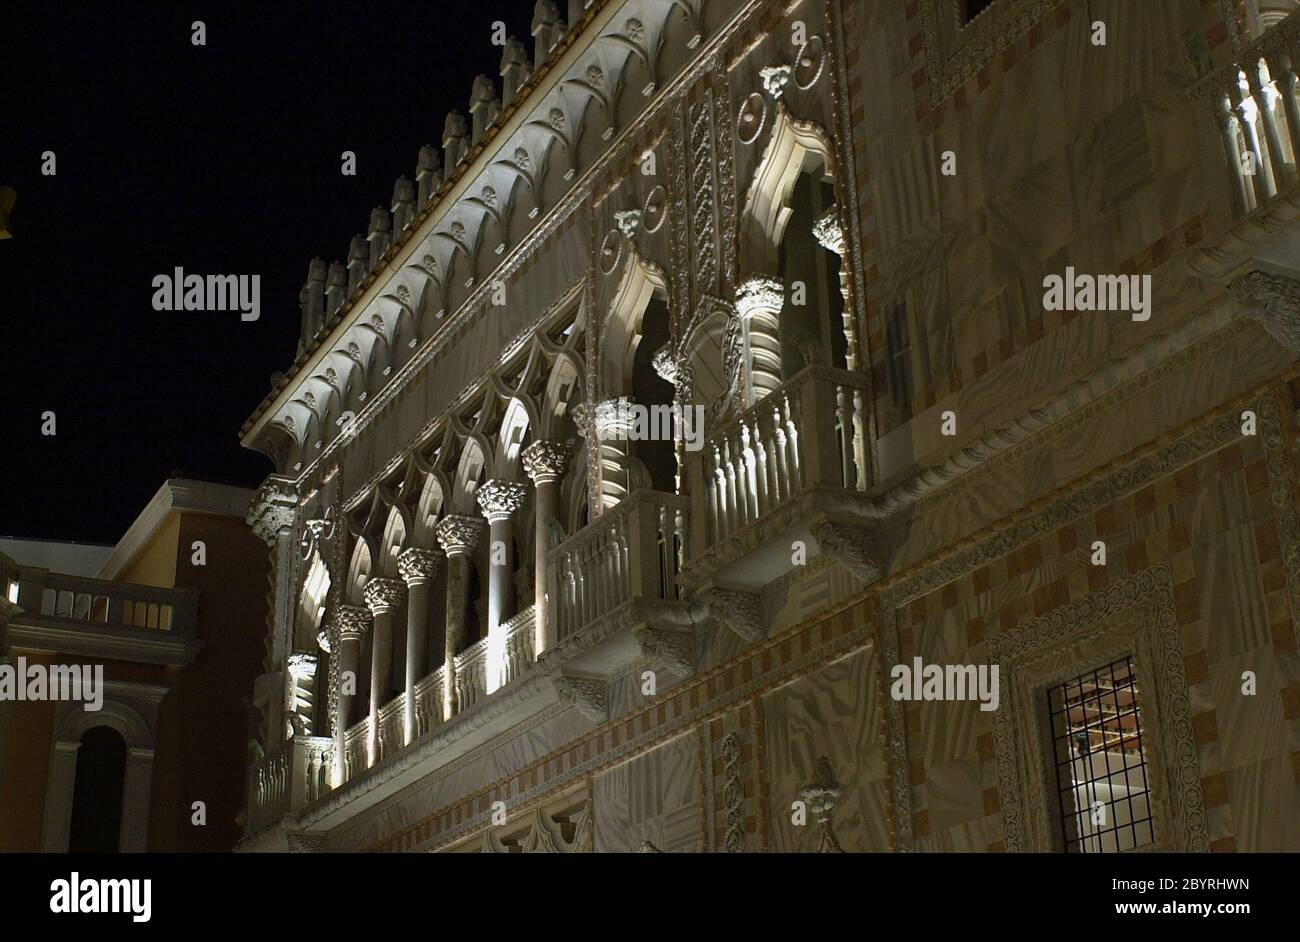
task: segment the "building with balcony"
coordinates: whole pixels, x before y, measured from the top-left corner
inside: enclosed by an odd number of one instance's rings
[[[249,533],[245,521],[251,490],[174,476],[165,482],[115,547],[0,539],[0,582],[6,593],[0,608],[0,852],[228,851],[239,837],[249,724],[249,686],[262,668],[268,563],[265,547]],[[52,679],[82,666],[101,674],[93,696],[80,684],[65,687],[75,698],[55,698]],[[42,687],[24,682],[40,676]]]
[[[1300,582],[1295,463],[1300,289],[1294,3],[1269,0],[907,0],[539,0],[529,44],[511,38],[501,51],[500,79],[474,78],[467,117],[454,111],[340,262],[311,261],[302,294],[298,357],[247,421],[241,438],[275,463],[249,514],[275,558],[268,669],[260,678],[242,850],[453,851],[1267,850],[1300,847],[1300,675],[1295,618]]]

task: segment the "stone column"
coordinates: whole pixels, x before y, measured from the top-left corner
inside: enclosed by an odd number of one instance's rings
[[[514,614],[514,575],[512,514],[522,507],[526,492],[525,485],[515,482],[493,479],[485,482],[476,492],[476,498],[489,524],[489,583],[488,656],[486,679],[487,692],[491,693],[501,685],[505,660],[505,638],[500,626]]]
[[[782,384],[782,367],[779,337],[779,320],[784,301],[784,290],[781,281],[765,275],[755,275],[744,280],[736,289],[736,308],[742,323],[745,352],[744,360],[749,366],[745,376],[744,396],[746,406],[751,405],[771,393]]]
[[[305,735],[313,735],[315,697],[315,684],[318,667],[317,655],[303,652],[297,652],[289,656],[287,663],[287,673],[289,678],[286,710],[300,718],[300,726]]]
[[[401,581],[385,578],[371,578],[366,582],[363,594],[366,604],[373,616],[374,627],[372,645],[369,737],[371,764],[378,758],[379,711],[392,695],[392,662],[393,624],[405,594],[405,586]]]
[[[405,679],[404,742],[408,745],[416,736],[415,686],[427,672],[427,646],[430,596],[441,554],[433,550],[420,548],[409,548],[398,557],[399,570],[408,589]]]
[[[358,680],[357,676],[361,644],[370,626],[371,616],[367,609],[352,605],[341,605],[334,614],[338,644],[338,721],[335,728],[336,778],[338,783],[342,783],[346,770],[346,731],[355,720],[354,705]]]
[[[559,487],[567,468],[568,458],[567,448],[560,442],[539,439],[526,447],[521,454],[523,467],[535,486],[535,521],[534,600],[535,622],[534,655],[535,659],[556,644],[556,627],[551,608],[547,555],[552,546],[552,533],[557,543],[564,539],[564,531],[558,520],[560,500]]]
[[[469,571],[469,557],[475,548],[485,527],[483,519],[466,515],[448,515],[436,525],[435,534],[447,558],[446,607],[445,635],[446,647],[444,678],[444,716],[449,719],[458,709],[455,687],[455,656],[459,653],[464,637]]]

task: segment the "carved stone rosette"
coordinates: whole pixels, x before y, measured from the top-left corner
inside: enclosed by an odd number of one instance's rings
[[[340,605],[333,616],[338,638],[342,641],[362,641],[371,626],[371,615],[368,609],[353,605]]]
[[[607,687],[605,681],[595,678],[589,678],[557,676],[551,679],[561,703],[576,706],[583,715],[594,722],[602,723],[608,719]]]
[[[406,593],[406,586],[402,581],[385,578],[371,578],[366,583],[363,593],[366,604],[372,613],[376,615],[397,609],[401,605]]]
[[[246,519],[256,535],[269,545],[274,543],[280,530],[293,527],[299,494],[290,481],[272,476],[267,478],[250,502]]]
[[[554,440],[536,440],[521,451],[521,460],[525,471],[534,484],[542,484],[561,480],[568,469],[568,450],[564,444]]]
[[[1247,317],[1259,321],[1268,333],[1291,352],[1300,353],[1300,282],[1289,278],[1260,270],[1255,270],[1237,278],[1230,285],[1230,292],[1242,306]]]
[[[736,309],[741,319],[748,319],[760,312],[780,312],[784,303],[784,286],[778,279],[764,275],[755,275],[747,278],[736,287]]]
[[[766,634],[760,609],[758,594],[714,586],[704,590],[700,598],[707,614],[746,641],[751,643],[761,640]]]
[[[521,483],[494,479],[485,482],[476,492],[476,500],[489,521],[509,518],[513,513],[522,507],[526,494],[526,488]]]
[[[486,527],[486,522],[481,518],[465,515],[454,514],[446,516],[435,526],[435,536],[447,556],[466,555],[472,553]]]
[[[398,567],[402,578],[408,587],[432,582],[437,573],[439,563],[442,557],[440,553],[435,550],[413,547],[402,552],[398,558]]]

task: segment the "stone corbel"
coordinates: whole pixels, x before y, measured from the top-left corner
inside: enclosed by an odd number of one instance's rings
[[[1258,321],[1271,336],[1291,352],[1300,354],[1300,282],[1284,276],[1260,270],[1253,270],[1230,282],[1229,291],[1242,307],[1245,316]]]
[[[814,527],[813,532],[822,552],[842,565],[860,580],[869,583],[879,580],[883,573],[883,556],[879,534],[875,528],[860,524],[826,520]]]
[[[634,630],[634,636],[639,646],[641,656],[648,661],[659,664],[682,679],[694,674],[694,637],[692,632],[670,630],[646,626]]]
[[[582,715],[595,722],[602,723],[608,720],[607,684],[603,679],[597,678],[558,675],[552,678],[552,683],[561,702],[578,708]]]
[[[698,598],[707,616],[732,631],[744,641],[752,643],[762,640],[766,635],[766,627],[763,621],[758,593],[713,586],[704,590]]]

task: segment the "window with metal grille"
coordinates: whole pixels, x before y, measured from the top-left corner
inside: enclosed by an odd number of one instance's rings
[[[1145,753],[1139,689],[1131,655],[1049,689],[1049,698],[1062,832],[1067,853],[1120,852],[1154,842],[1148,766]]]

